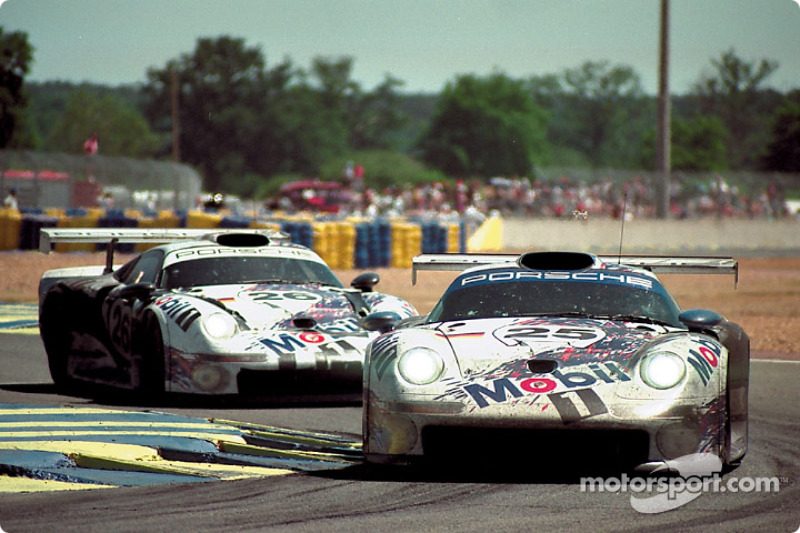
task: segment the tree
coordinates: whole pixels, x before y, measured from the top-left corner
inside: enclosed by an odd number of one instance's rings
[[[17,129],[20,125],[26,104],[24,93],[24,78],[28,71],[33,55],[33,49],[28,42],[26,33],[20,32],[5,33],[0,26],[0,148],[8,146],[11,142]]]
[[[727,142],[728,157],[733,168],[751,168],[756,166],[762,141],[767,135],[769,127],[768,118],[770,114],[763,106],[764,100],[761,96],[763,84],[778,67],[777,62],[765,59],[749,62],[738,57],[732,48],[722,54],[720,58],[711,60],[712,70],[703,74],[693,86],[693,93],[697,97],[700,113],[718,116],[729,131]]]
[[[93,133],[97,133],[100,143],[100,152],[104,155],[136,157],[150,157],[156,152],[158,145],[158,138],[152,131],[143,115],[130,104],[111,94],[102,95],[85,88],[81,88],[70,94],[64,110],[49,133],[45,143],[45,149],[73,153],[82,153],[84,141]]]
[[[392,125],[380,105],[390,100],[395,82],[390,82],[365,96],[358,85],[350,79],[352,58],[314,58],[309,74],[294,67],[288,59],[269,69],[259,48],[246,46],[242,39],[223,36],[215,39],[199,39],[193,53],[184,55],[160,69],[151,69],[148,73],[149,82],[145,89],[149,100],[148,115],[161,131],[167,132],[171,128],[170,109],[170,85],[173,74],[179,81],[181,152],[184,160],[201,168],[208,190],[242,189],[236,181],[247,175],[248,189],[258,188],[254,180],[278,174],[296,173],[315,174],[326,160],[346,152],[351,138],[363,139],[374,133],[362,123],[378,129]],[[376,135],[373,142],[383,143],[384,138]],[[363,119],[362,112],[376,118]],[[380,132],[385,136],[392,132]]]
[[[389,148],[392,143],[391,136],[403,126],[405,118],[400,105],[400,100],[397,90],[404,82],[388,75],[373,91],[365,92],[360,85],[351,79],[353,64],[352,57],[329,58],[317,57],[313,60],[311,71],[312,86],[318,91],[321,105],[327,117],[331,131],[338,125],[346,136],[345,142],[354,150],[382,148]]]
[[[215,38],[202,38],[198,40],[194,51],[168,63],[164,68],[148,70],[148,83],[145,90],[149,100],[148,114],[161,128],[170,127],[170,85],[173,73],[177,76],[179,87],[180,150],[183,160],[200,168],[205,180],[205,186],[210,190],[221,189],[223,176],[239,174],[247,168],[253,152],[247,152],[256,142],[269,143],[270,137],[261,137],[265,133],[259,112],[267,95],[264,57],[258,47],[246,47],[242,39],[225,36]]]
[[[271,150],[273,154],[273,162],[263,175],[298,172],[307,175],[317,174],[326,161],[347,151],[347,132],[345,124],[336,118],[336,114],[321,103],[321,94],[305,84],[301,84],[289,88],[271,101],[276,110],[271,119],[267,124],[272,130]]]
[[[771,140],[761,161],[763,170],[783,172],[800,172],[800,102],[793,102],[789,101],[778,112],[773,124]]]
[[[728,169],[728,162],[725,142],[727,135],[727,131],[721,121],[717,117],[699,115],[687,119],[673,118],[671,124],[672,137],[671,146],[671,168],[680,171],[719,171]],[[650,130],[643,138],[641,155],[642,159],[641,163],[644,168],[654,169],[655,157],[655,130]]]
[[[530,78],[529,87],[534,99],[548,111],[550,127],[548,137],[552,145],[582,154],[592,167],[611,166],[629,166],[637,156],[632,149],[645,129],[641,119],[645,105],[639,77],[633,69],[624,65],[611,65],[605,61],[594,62],[588,61],[578,67],[564,70],[561,74]]]
[[[366,150],[353,152],[332,158],[325,163],[320,172],[320,178],[328,180],[337,180],[341,178],[342,170],[349,161],[356,161],[364,167],[366,186],[377,189],[400,185],[412,185],[437,181],[442,183],[448,179],[440,172],[431,170],[409,156],[393,150]]]
[[[425,161],[448,174],[458,176],[529,175],[533,170],[535,161],[543,156],[546,151],[545,133],[546,123],[544,114],[534,102],[522,82],[513,80],[503,74],[497,73],[484,78],[468,75],[458,77],[455,82],[448,83],[440,97],[430,128],[422,140],[420,146]]]
[[[398,79],[387,75],[382,83],[372,91],[362,95],[353,101],[349,112],[350,146],[355,150],[374,149],[387,149],[392,147],[395,142],[392,138],[407,124],[408,118],[403,112],[401,106],[401,99],[397,91],[404,83]]]

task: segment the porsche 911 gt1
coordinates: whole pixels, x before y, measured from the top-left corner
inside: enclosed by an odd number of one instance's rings
[[[86,382],[145,391],[150,393],[173,392],[203,394],[265,394],[285,389],[312,394],[318,387],[361,384],[363,356],[366,345],[376,334],[362,329],[358,321],[370,312],[389,312],[403,318],[417,314],[409,302],[372,290],[379,279],[376,273],[365,273],[355,278],[349,288],[345,288],[321,258],[310,249],[288,242],[288,237],[280,232],[134,229],[42,229],[42,241],[46,250],[54,242],[168,242],[147,250],[119,268],[113,268],[113,244],[105,266],[48,270],[40,281],[40,329],[53,381],[61,387]]]

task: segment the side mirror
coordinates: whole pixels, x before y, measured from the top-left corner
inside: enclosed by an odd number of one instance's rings
[[[678,318],[691,331],[700,332],[709,330],[718,325],[725,320],[721,315],[713,311],[704,309],[692,309],[681,312]]]
[[[361,326],[368,331],[377,331],[381,333],[385,333],[394,330],[397,324],[400,320],[400,316],[396,313],[391,311],[381,311],[369,314],[360,321]]]
[[[121,287],[118,292],[119,297],[125,299],[136,299],[147,300],[156,289],[156,284],[149,282],[141,282]]]
[[[365,272],[354,278],[350,286],[363,292],[372,292],[375,285],[379,283],[380,277],[376,272]]]

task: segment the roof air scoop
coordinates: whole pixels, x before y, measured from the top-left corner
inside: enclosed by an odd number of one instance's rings
[[[574,252],[564,252],[555,251],[551,252],[532,252],[521,254],[517,262],[520,267],[535,270],[548,270],[571,271],[584,270],[590,268],[595,265],[596,261],[595,256],[586,253]]]
[[[270,240],[268,236],[262,233],[248,232],[237,233],[232,232],[230,233],[224,233],[214,234],[211,240],[223,246],[234,247],[258,247],[270,244]]]

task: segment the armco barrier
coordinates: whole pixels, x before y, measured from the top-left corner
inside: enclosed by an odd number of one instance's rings
[[[216,229],[246,228],[280,230],[288,234],[293,242],[312,248],[333,268],[341,269],[389,267],[408,268],[414,256],[423,253],[464,252],[466,239],[464,224],[443,224],[434,221],[378,218],[370,219],[352,217],[342,220],[327,218],[313,219],[307,216],[295,216],[282,219],[262,220],[244,216],[234,216],[195,210],[187,212],[162,211],[144,213],[134,210],[88,208],[84,209],[60,209],[21,214],[15,210],[0,209],[0,250],[33,249],[38,248],[38,234],[41,227],[88,228],[96,227],[111,228],[176,228],[180,227]],[[105,244],[89,244],[57,243],[54,249],[59,252],[92,251],[105,249]],[[122,252],[143,252],[155,244],[118,244]]]

